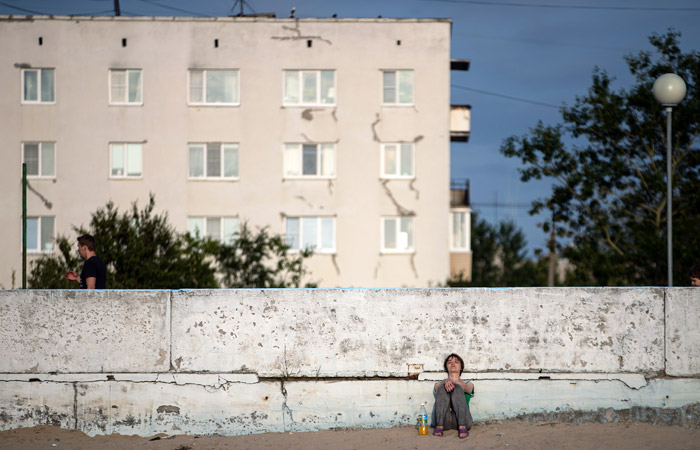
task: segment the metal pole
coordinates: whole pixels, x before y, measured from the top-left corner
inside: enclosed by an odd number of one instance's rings
[[[22,243],[22,289],[26,289],[26,275],[27,238],[27,166],[25,162],[22,165]]]
[[[672,288],[673,284],[672,231],[672,107],[666,107],[667,117],[667,254],[668,276],[668,286]]]

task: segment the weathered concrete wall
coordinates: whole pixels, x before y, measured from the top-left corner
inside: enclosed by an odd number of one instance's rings
[[[0,429],[47,424],[79,429],[90,434],[113,433],[151,435],[155,433],[234,434],[289,430],[296,431],[346,427],[382,427],[413,423],[422,402],[432,403],[431,383],[442,378],[442,359],[453,350],[465,357],[467,377],[475,381],[478,393],[470,407],[476,420],[498,420],[514,417],[557,417],[568,420],[644,420],[700,427],[697,404],[700,400],[700,354],[697,345],[700,326],[700,288],[556,289],[242,290],[148,291],[0,291],[0,342],[4,351],[0,363]]]

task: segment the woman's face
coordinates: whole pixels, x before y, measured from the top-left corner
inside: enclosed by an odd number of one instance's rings
[[[460,360],[453,356],[450,356],[447,361],[447,365],[448,373],[460,373],[461,369],[461,365]]]

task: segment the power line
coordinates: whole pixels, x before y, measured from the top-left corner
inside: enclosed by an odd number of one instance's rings
[[[700,11],[700,8],[684,7],[637,7],[615,6],[601,6],[579,5],[538,4],[531,4],[511,2],[498,2],[471,0],[422,0],[425,1],[452,3],[494,6],[522,7],[560,9],[597,10],[637,11],[652,11],[657,12],[661,11],[680,12],[695,12]]]
[[[33,10],[22,8],[0,1],[0,5],[23,12],[31,14],[42,15],[54,15],[57,13],[51,13]],[[109,14],[113,13],[113,10],[104,10],[106,11],[88,12],[84,12],[76,13],[78,12],[68,13],[60,13],[60,15],[73,16],[95,16],[105,14]]]
[[[486,203],[472,202],[470,206],[479,207],[486,207],[497,208],[502,207],[523,209],[527,208],[531,208],[531,204],[521,203],[504,203],[494,202]]]
[[[619,51],[632,52],[640,50],[638,49],[620,47],[604,46],[584,44],[567,43],[552,41],[532,39],[514,38],[500,37],[467,33],[455,32],[454,35],[467,37],[474,39],[481,39],[514,42],[522,44],[543,45],[589,49],[614,51],[619,52]]]
[[[465,90],[498,97],[537,105],[561,110],[565,106],[559,106],[552,104],[531,100],[513,96],[496,93],[478,89],[452,84],[451,83],[451,87]]]
[[[138,1],[152,5],[175,11],[176,11],[203,17],[208,17],[208,15],[195,12],[174,7],[161,4],[153,0],[138,0]],[[139,14],[133,14],[136,15],[141,15]]]

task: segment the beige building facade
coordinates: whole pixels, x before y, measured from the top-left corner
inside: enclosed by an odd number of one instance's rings
[[[56,235],[75,237],[71,226],[88,225],[90,214],[111,200],[122,210],[135,201],[145,206],[150,193],[155,194],[157,211],[167,211],[171,223],[180,231],[194,231],[228,240],[244,221],[285,235],[293,248],[314,247],[316,252],[309,262],[310,278],[322,287],[391,287],[440,285],[448,279],[454,252],[470,255],[468,227],[455,227],[450,204],[450,19],[380,19],[166,18],[0,16],[0,120],[1,190],[0,287],[20,287],[22,267],[22,218],[21,165],[25,161],[28,171],[28,260],[53,250]]]

